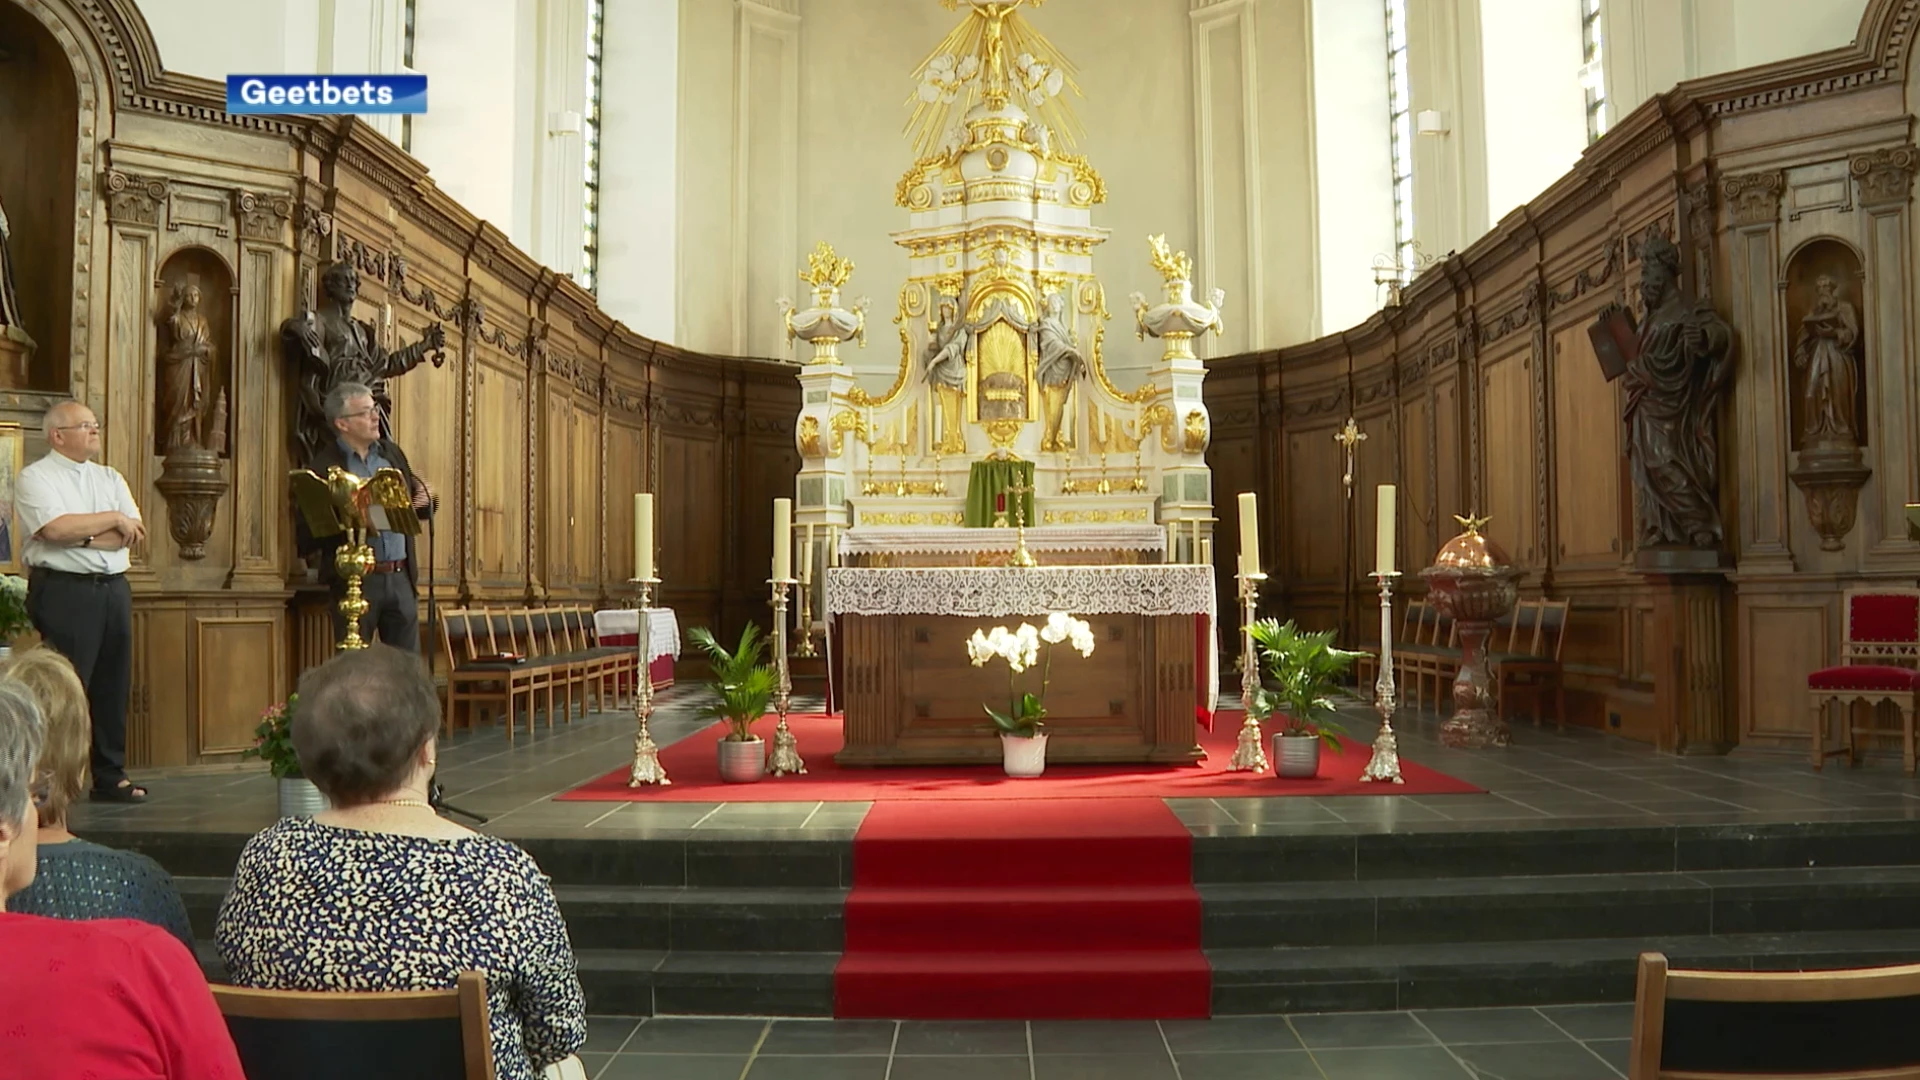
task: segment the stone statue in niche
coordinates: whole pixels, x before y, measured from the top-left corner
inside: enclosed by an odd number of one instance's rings
[[[1856,414],[1858,367],[1854,352],[1859,338],[1859,317],[1836,275],[1821,272],[1815,281],[1815,302],[1802,318],[1793,353],[1794,368],[1805,373],[1802,422],[1803,447],[1811,449],[1858,446],[1860,430]]]
[[[939,318],[926,349],[926,379],[933,388],[938,405],[939,425],[938,447],[942,453],[963,453],[965,447],[963,423],[967,377],[965,357],[971,336],[959,316],[955,300],[943,299],[938,306]]]
[[[1628,391],[1624,414],[1640,528],[1639,547],[1717,550],[1724,532],[1718,506],[1717,415],[1732,374],[1730,325],[1704,300],[1690,300],[1679,290],[1680,253],[1670,240],[1654,232],[1643,242],[1640,293],[1646,313],[1639,321],[1615,304],[1601,310],[1598,326],[1624,319],[1632,333],[1617,336]]]
[[[4,208],[0,205],[0,352],[23,351],[30,354],[35,347],[35,342],[26,330],[19,305],[10,242],[10,229]],[[12,350],[6,347],[9,342],[13,345]]]
[[[284,356],[299,371],[300,405],[298,437],[306,458],[312,456],[335,437],[322,412],[325,395],[335,384],[348,381],[361,383],[372,388],[383,435],[389,435],[392,405],[385,381],[406,374],[430,358],[436,368],[444,364],[445,332],[440,322],[429,324],[419,342],[390,353],[381,345],[373,323],[354,319],[351,312],[358,293],[358,273],[350,263],[336,262],[327,267],[321,278],[322,295],[319,311],[305,310],[282,323],[281,333]]]
[[[202,297],[199,285],[187,284],[173,287],[167,326],[169,342],[161,361],[159,448],[163,455],[179,449],[204,449],[201,424],[207,405],[209,377],[214,346],[212,329],[200,308]]]
[[[1047,295],[1043,303],[1042,317],[1036,325],[1038,361],[1036,379],[1040,387],[1045,411],[1042,451],[1060,451],[1068,448],[1062,433],[1062,422],[1066,400],[1075,380],[1087,370],[1087,364],[1076,343],[1065,313],[1065,301],[1061,293],[1056,291]]]

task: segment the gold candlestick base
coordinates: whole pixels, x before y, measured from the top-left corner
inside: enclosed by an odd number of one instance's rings
[[[1259,664],[1255,653],[1251,630],[1255,615],[1259,582],[1266,580],[1264,574],[1247,574],[1243,572],[1237,576],[1242,607],[1242,703],[1245,715],[1234,753],[1228,765],[1228,771],[1245,771],[1264,772],[1268,767],[1261,724],[1255,716],[1255,697],[1259,687]]]
[[[775,631],[776,683],[773,703],[779,718],[774,735],[772,750],[766,765],[766,773],[776,777],[807,773],[806,767],[797,750],[797,741],[787,722],[790,709],[791,684],[787,653],[786,611],[788,604],[788,588],[797,583],[790,579],[769,579]]]
[[[660,582],[658,578],[632,579],[638,587],[638,614],[639,622],[637,639],[638,663],[634,704],[637,726],[628,786],[632,788],[644,785],[670,786],[671,782],[659,758],[659,749],[650,735],[650,717],[653,711],[653,695],[647,654],[649,647],[649,606],[652,587]]]

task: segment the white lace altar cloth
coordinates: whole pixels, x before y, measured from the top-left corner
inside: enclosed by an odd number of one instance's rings
[[[825,605],[828,615],[932,614],[993,617],[1040,616],[1059,610],[1075,614],[1207,615],[1211,622],[1216,610],[1214,568],[1200,565],[1155,564],[1134,566],[1099,566],[987,567],[829,568],[825,581]]]
[[[947,526],[867,527],[855,526],[840,535],[839,548],[841,556],[894,553],[915,554],[969,554],[1013,551],[1016,541],[1016,530],[1009,528],[982,528]],[[1084,551],[1165,551],[1166,536],[1163,526],[1132,524],[1096,524],[1092,525],[1050,525],[1030,527],[1024,531],[1028,550],[1051,552]]]
[[[599,642],[604,645],[637,645],[639,625],[637,608],[601,610],[595,612],[595,627]],[[663,656],[678,657],[680,650],[679,630],[676,616],[672,609],[652,608],[649,613],[648,663]]]

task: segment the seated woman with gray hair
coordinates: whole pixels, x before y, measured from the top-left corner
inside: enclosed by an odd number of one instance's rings
[[[224,1019],[191,952],[164,930],[143,922],[119,919],[70,921],[5,911],[10,898],[27,887],[35,877],[37,844],[30,775],[45,739],[45,725],[32,693],[17,680],[0,679],[0,1015],[5,1027],[0,1054],[6,1076],[77,1076],[164,1078],[168,1080],[245,1080]]]
[[[32,693],[46,722],[46,737],[34,769],[33,792],[38,818],[37,874],[32,885],[9,900],[10,911],[66,919],[130,918],[150,923],[169,931],[191,951],[193,937],[184,903],[170,875],[148,856],[95,844],[77,837],[67,829],[69,808],[87,788],[91,740],[89,704],[85,688],[70,661],[51,646],[39,645],[14,653],[0,664],[0,675],[17,681]]]
[[[215,932],[230,980],[239,986],[304,991],[388,991],[453,987],[463,970],[485,973],[497,1075],[504,1080],[527,1080],[576,1053],[586,1040],[585,1004],[568,935],[549,882],[528,854],[508,841],[472,832],[438,816],[427,797],[437,761],[438,698],[419,658],[379,645],[339,654],[301,676],[291,736],[303,770],[334,808],[312,818],[286,818],[254,837],[243,850]]]

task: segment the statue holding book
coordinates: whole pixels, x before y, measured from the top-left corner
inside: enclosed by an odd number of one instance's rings
[[[1646,314],[1639,320],[1619,304],[1605,306],[1589,332],[1608,379],[1626,378],[1627,398],[1624,413],[1639,522],[1639,546],[1715,550],[1724,535],[1718,503],[1717,413],[1732,376],[1731,328],[1706,301],[1686,298],[1679,289],[1680,254],[1667,238],[1653,233],[1643,244],[1640,292]]]

